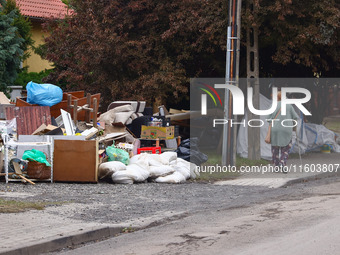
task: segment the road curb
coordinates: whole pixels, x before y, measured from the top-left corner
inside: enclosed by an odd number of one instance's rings
[[[280,187],[285,187],[289,186],[293,184],[304,182],[311,181],[323,178],[330,178],[336,176],[340,176],[340,172],[335,172],[331,173],[328,172],[324,173],[320,173],[320,174],[303,177],[297,178],[289,181],[285,184]]]
[[[84,243],[116,236],[121,233],[124,227],[123,226],[119,227],[112,227],[108,226],[106,227],[102,227],[83,232],[83,233],[66,235],[59,238],[55,238],[38,243],[0,253],[2,255],[33,255],[50,252],[62,249],[68,247],[70,247]],[[17,241],[20,243],[20,240]]]

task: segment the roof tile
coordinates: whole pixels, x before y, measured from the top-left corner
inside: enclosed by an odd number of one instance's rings
[[[58,18],[64,18],[67,13],[67,6],[59,0],[16,0],[17,5],[24,16],[42,18],[49,18],[53,17]]]

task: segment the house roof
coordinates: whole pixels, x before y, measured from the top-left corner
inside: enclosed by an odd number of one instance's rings
[[[22,15],[34,18],[49,18],[53,17],[58,18],[64,18],[67,13],[67,6],[59,0],[16,0],[17,5],[21,11]]]

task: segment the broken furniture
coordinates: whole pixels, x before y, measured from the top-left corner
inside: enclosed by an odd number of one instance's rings
[[[17,142],[12,140],[10,140],[8,135],[3,135],[4,143],[4,158],[5,158],[4,162],[6,184],[7,183],[12,179],[9,179],[8,165],[9,161],[9,155],[8,150],[9,152],[9,147],[28,146],[30,148],[34,147],[47,146],[48,148],[49,155],[48,156],[50,160],[51,164],[51,175],[50,180],[52,184],[53,180],[53,138],[49,136],[46,136],[46,141],[42,142],[30,142],[26,141],[26,142],[21,141]],[[26,136],[21,136],[24,137]]]
[[[93,119],[93,126],[97,128],[97,123],[98,105],[97,98],[93,97],[93,103],[91,104],[91,100],[92,100],[91,95],[92,94],[88,93],[86,99],[86,104],[82,105],[79,105],[79,100],[75,99],[73,101],[73,105],[72,102],[72,95],[70,94],[67,95],[67,111],[71,114],[72,112],[73,116],[73,119],[74,123],[77,123],[78,117],[78,112],[84,111],[85,113],[85,122],[90,123],[91,119],[91,115]],[[94,106],[91,109],[91,105]]]
[[[68,95],[71,95],[72,103],[73,104],[74,104],[74,100],[77,100],[77,106],[82,106],[86,104],[87,104],[87,97],[85,97],[85,92],[83,91],[77,91],[73,92],[64,92],[62,101],[59,103],[50,107],[50,112],[52,117],[57,118],[60,114],[60,109],[67,111],[68,101],[67,102]],[[30,106],[34,106],[34,105],[27,103],[27,98],[17,98],[16,105],[16,106],[21,107]],[[91,101],[92,103],[95,97],[97,100],[97,110],[99,106],[100,97],[100,93],[92,95],[91,96]],[[85,121],[85,112],[81,112],[77,114],[77,117],[79,121]],[[91,113],[91,118],[94,118],[93,113]],[[94,106],[89,106],[92,107]],[[73,114],[72,112],[71,115]]]
[[[97,173],[98,167],[98,141],[96,140],[83,141],[77,140],[55,140],[54,143],[54,178],[53,176],[54,181],[77,182],[82,182],[97,183],[98,181]]]

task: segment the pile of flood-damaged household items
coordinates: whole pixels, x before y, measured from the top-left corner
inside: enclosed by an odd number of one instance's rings
[[[0,178],[6,181],[19,181],[34,184],[38,181],[96,183],[100,180],[123,184],[131,184],[140,182],[181,183],[190,178],[196,178],[197,174],[195,164],[189,162],[190,139],[181,140],[176,123],[183,123],[189,121],[188,112],[172,110],[175,114],[171,114],[161,105],[158,113],[153,113],[152,107],[146,107],[145,101],[115,101],[110,104],[106,112],[99,114],[100,94],[86,95],[84,91],[64,92],[58,87],[50,84],[38,84],[30,81],[26,86],[27,97],[17,97],[15,104],[11,103],[4,94],[0,91],[0,128],[1,136],[0,171]],[[203,152],[201,158],[205,158]]]

